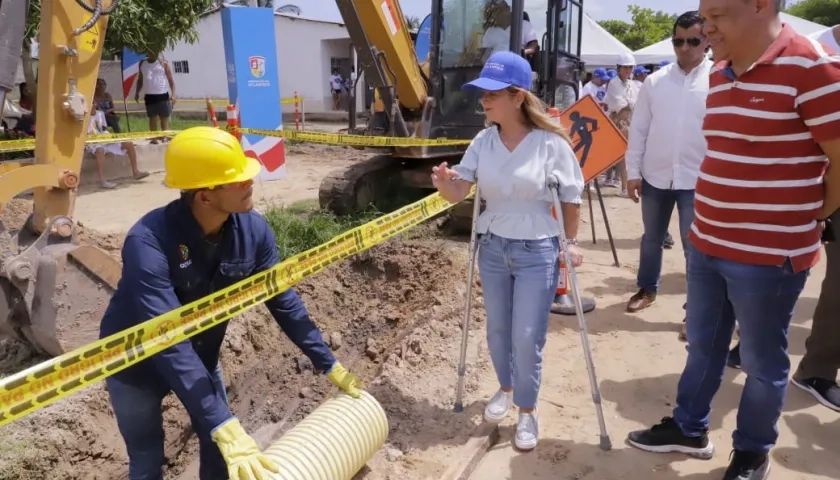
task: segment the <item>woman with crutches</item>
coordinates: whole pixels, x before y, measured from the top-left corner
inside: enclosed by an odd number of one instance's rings
[[[578,229],[580,197],[584,184],[582,174],[566,132],[548,116],[541,101],[528,90],[531,84],[531,69],[526,60],[513,52],[499,52],[490,56],[479,77],[461,88],[482,90],[481,102],[490,126],[475,137],[459,164],[450,169],[445,162],[433,169],[432,179],[441,196],[451,202],[460,202],[469,194],[472,184],[477,182],[477,196],[486,201],[486,209],[474,223],[474,237],[478,235],[478,261],[487,317],[487,342],[501,389],[489,400],[483,416],[490,423],[501,423],[514,403],[519,412],[514,444],[518,449],[527,451],[536,447],[538,439],[537,399],[540,386],[543,349],[546,339],[549,313],[558,282],[560,244],[559,225],[552,215],[554,197],[548,185],[550,177],[558,186],[565,231],[569,239],[565,247],[571,255],[573,265],[579,265],[583,259],[575,240]]]

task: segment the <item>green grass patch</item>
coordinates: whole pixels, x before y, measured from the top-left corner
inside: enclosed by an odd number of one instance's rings
[[[142,115],[132,113],[127,116],[123,113],[120,113],[120,122],[123,132],[139,132],[148,131],[149,127],[149,122],[143,111]],[[176,114],[170,117],[168,126],[170,130],[182,130],[190,127],[199,126],[208,126],[209,122],[205,119],[201,118],[197,118],[181,117]]]
[[[280,258],[285,259],[303,252],[326,242],[347,231],[370,221],[384,214],[373,209],[353,216],[339,217],[327,211],[319,209],[316,201],[294,202],[290,205],[269,210],[264,215],[275,234]]]

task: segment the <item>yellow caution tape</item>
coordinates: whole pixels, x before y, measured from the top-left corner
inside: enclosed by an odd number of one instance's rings
[[[106,134],[88,135],[85,144],[99,144],[116,143],[131,140],[162,137],[175,135],[179,131],[173,130],[165,131],[153,131],[113,134]],[[10,140],[0,140],[0,153],[31,150],[35,149],[35,138],[30,139]]]
[[[411,137],[389,137],[331,133],[296,131],[298,130],[265,130],[245,128],[237,128],[236,131],[246,134],[276,137],[311,143],[348,146],[385,147],[445,146],[469,145],[472,140],[448,139],[443,138],[437,139],[427,139]]]
[[[0,380],[0,426],[10,423],[144,360],[175,344],[201,333],[279,294],[302,280],[319,272],[328,266],[368,249],[393,237],[454,206],[436,193],[421,200],[344,233],[321,245],[288,259],[269,269],[201,299],[95,342]]]
[[[206,103],[206,99],[192,99],[176,98],[176,105],[179,103]],[[297,97],[289,97],[281,99],[281,104],[291,104],[295,102],[296,98],[298,101],[302,101],[303,97],[299,96]],[[210,99],[211,103],[216,104],[228,104],[230,100],[222,98],[223,99]]]

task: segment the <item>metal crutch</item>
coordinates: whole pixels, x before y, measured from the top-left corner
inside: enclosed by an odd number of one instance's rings
[[[601,403],[601,397],[595,371],[588,335],[587,326],[581,301],[581,295],[575,268],[572,264],[571,257],[565,246],[567,239],[564,226],[564,221],[559,196],[559,180],[552,175],[549,179],[549,188],[552,193],[558,226],[561,246],[561,253],[564,257],[565,263],[569,272],[569,281],[573,295],[576,314],[578,321],[582,344],[585,356],[593,402],[596,408],[600,432],[600,449],[607,451],[611,450],[612,445],[607,430]]]
[[[462,335],[460,357],[457,371],[458,375],[455,404],[454,409],[455,412],[463,412],[463,395],[465,379],[466,359],[466,354],[468,346],[469,334],[469,327],[472,304],[472,292],[476,258],[478,249],[476,227],[480,211],[480,201],[479,188],[476,181],[475,187],[474,202],[472,218],[472,224],[469,248],[469,261],[467,271],[467,281],[464,314],[462,324]]]

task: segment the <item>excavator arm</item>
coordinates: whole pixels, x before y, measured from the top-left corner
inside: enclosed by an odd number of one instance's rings
[[[375,89],[382,102],[393,129],[393,134],[402,137],[410,136],[411,132],[401,111],[421,112],[427,100],[428,83],[422,72],[416,56],[413,42],[401,8],[397,0],[335,0],[344,21],[351,41],[356,50],[361,68],[369,85]]]
[[[120,263],[98,247],[76,244],[76,225],[72,218],[94,90],[100,63],[108,14],[118,6],[119,0],[41,0],[39,66],[35,118],[37,129],[34,163],[7,169],[0,179],[0,208],[22,192],[34,189],[33,211],[23,228],[13,234],[0,225],[0,332],[30,344],[43,353],[58,355],[97,339],[100,314],[120,275]],[[0,7],[0,72],[15,72],[20,59],[29,2],[24,0],[1,0]],[[15,86],[4,77],[0,77],[0,87],[4,96]]]

